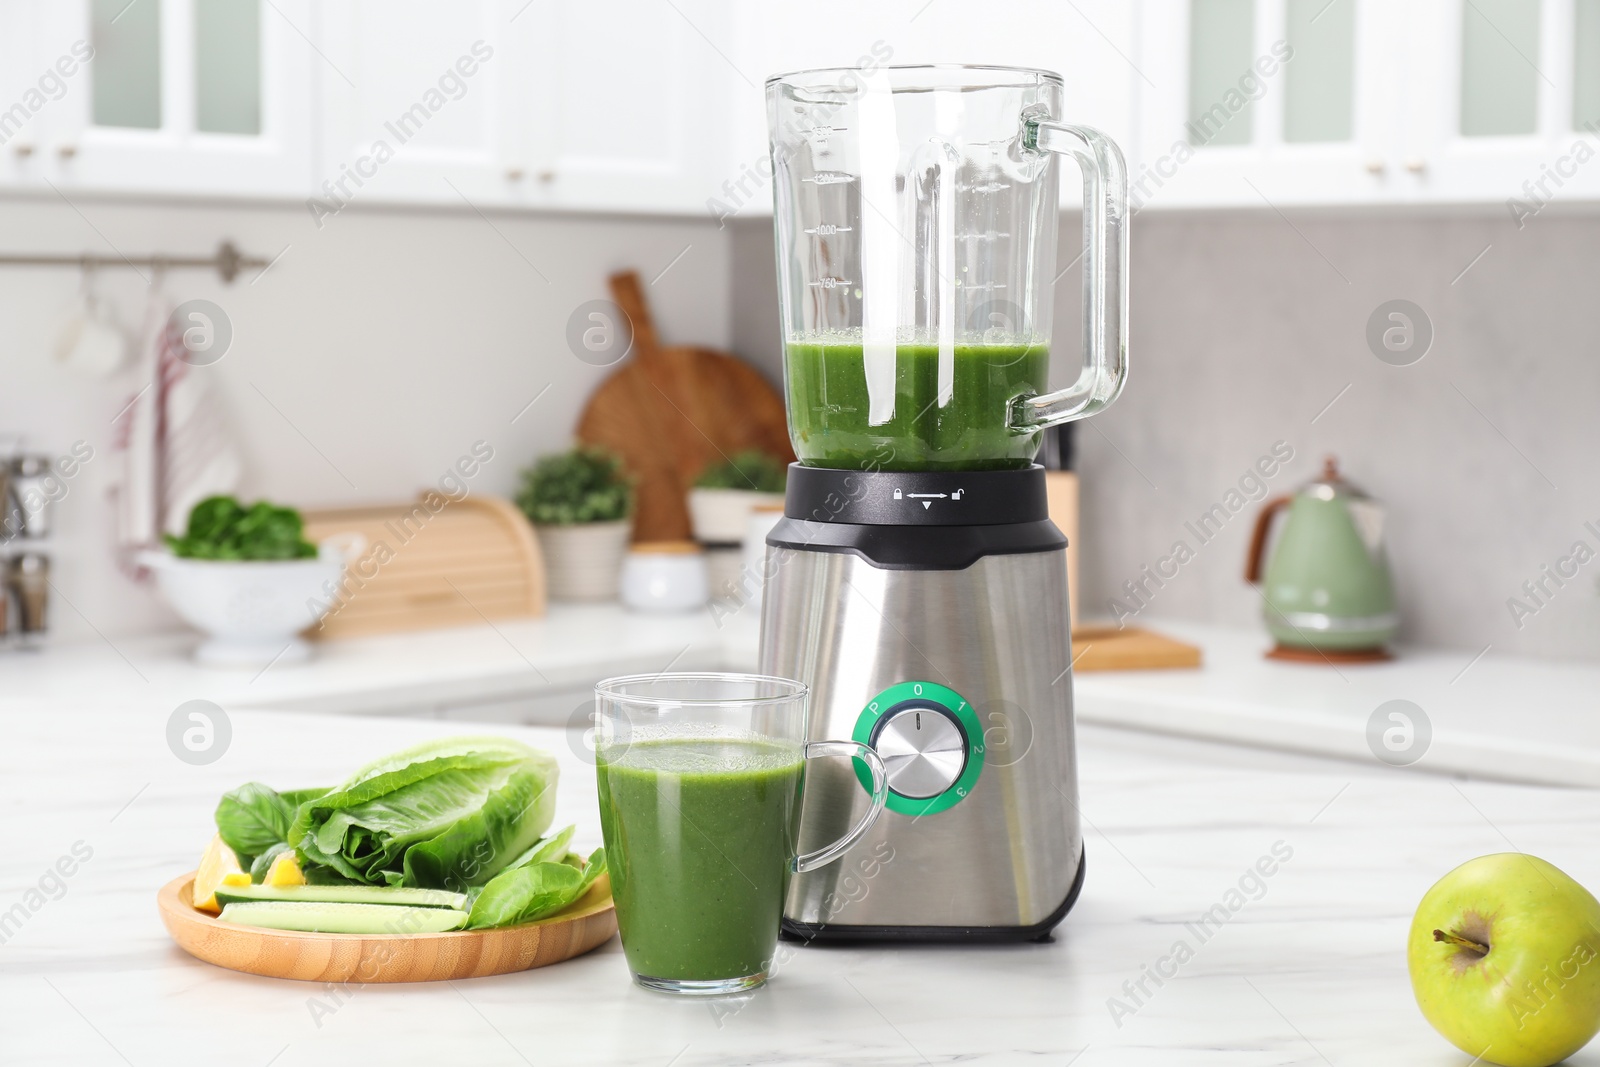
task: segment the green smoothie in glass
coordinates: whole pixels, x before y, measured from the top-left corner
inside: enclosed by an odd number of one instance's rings
[[[774,955],[798,833],[803,757],[800,744],[757,737],[735,738],[713,736],[634,741],[609,760],[602,755],[597,764],[600,810],[619,928],[629,966],[636,974],[658,979],[707,981],[765,974]]]
[[[806,465],[842,469],[882,468],[909,471],[966,470],[1018,468],[1031,464],[1038,445],[1038,432],[1014,432],[1007,421],[1013,399],[1045,393],[1049,362],[1047,344],[1022,341],[954,344],[949,402],[939,405],[939,345],[930,342],[902,343],[895,347],[893,410],[886,421],[872,425],[864,351],[859,339],[792,341],[786,347],[787,397],[791,434],[798,458]]]

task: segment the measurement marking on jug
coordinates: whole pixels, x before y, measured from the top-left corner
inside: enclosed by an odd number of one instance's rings
[[[811,287],[815,287],[829,290],[844,286],[848,286],[853,283],[846,279],[831,277],[823,277],[807,284]]]
[[[992,193],[1011,188],[1011,183],[996,181],[990,181],[959,186],[962,191],[985,193]]]
[[[816,226],[805,229],[805,233],[815,236],[832,236],[836,234],[854,232],[852,227],[829,223],[823,223]]]
[[[813,175],[801,179],[802,182],[824,185],[840,184],[853,182],[857,180],[857,176],[846,172],[834,171],[819,171]]]

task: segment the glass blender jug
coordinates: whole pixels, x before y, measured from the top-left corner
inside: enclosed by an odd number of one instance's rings
[[[798,458],[807,466],[862,470],[935,471],[1019,468],[1032,463],[1043,428],[1091,415],[1113,402],[1126,381],[1127,265],[1126,175],[1118,147],[1097,130],[1061,123],[1063,87],[1058,74],[1028,69],[941,65],[817,70],[777,76],[765,83],[773,154],[778,269],[790,434]],[[1076,159],[1084,182],[1083,363],[1076,382],[1053,393],[1047,388],[1053,283],[1057,275],[1058,155]]]

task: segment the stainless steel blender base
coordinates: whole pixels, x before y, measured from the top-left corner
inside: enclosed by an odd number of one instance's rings
[[[785,546],[782,525],[770,539],[761,646],[762,671],[806,681],[812,688],[811,738],[867,738],[887,757],[897,752],[906,790],[858,845],[835,864],[792,879],[785,909],[785,928],[791,937],[857,939],[1029,939],[1047,935],[1075,900],[1083,872],[1073,732],[1066,570],[1062,548],[985,556],[957,570],[877,567],[860,552]],[[869,799],[852,766],[818,762],[809,767],[801,850],[836,837],[864,811]],[[958,724],[970,749],[962,768],[945,766],[949,724]],[[953,782],[942,795],[930,798],[929,774]],[[963,795],[955,780],[976,760],[981,762]]]

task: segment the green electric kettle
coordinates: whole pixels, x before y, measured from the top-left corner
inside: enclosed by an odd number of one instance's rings
[[[1388,658],[1384,647],[1394,636],[1398,619],[1383,537],[1383,506],[1341,477],[1334,457],[1327,458],[1322,475],[1293,494],[1268,501],[1256,519],[1247,561],[1246,580],[1261,585],[1265,603],[1264,620],[1278,647],[1270,654],[1278,658],[1351,661]],[[1262,561],[1274,516],[1286,507],[1288,512],[1263,575]]]

